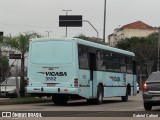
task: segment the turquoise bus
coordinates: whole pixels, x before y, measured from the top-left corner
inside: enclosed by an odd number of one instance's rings
[[[28,68],[28,84],[26,88],[26,92],[33,95],[45,96],[49,95],[52,96],[52,99],[55,104],[63,104],[67,103],[68,99],[79,98],[83,98],[87,99],[87,102],[93,102],[99,104],[103,102],[103,97],[121,97],[122,101],[127,101],[129,96],[136,95],[137,91],[136,84],[136,68],[135,55],[134,53],[100,44],[76,38],[39,38],[31,40],[29,49]]]

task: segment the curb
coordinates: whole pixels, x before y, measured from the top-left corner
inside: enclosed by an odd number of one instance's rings
[[[4,101],[6,100],[2,101],[4,100],[0,101],[0,105],[8,105],[21,104],[27,104],[40,103],[48,103],[53,101],[50,99],[46,99],[48,100],[40,100],[26,101],[6,101],[8,100]]]

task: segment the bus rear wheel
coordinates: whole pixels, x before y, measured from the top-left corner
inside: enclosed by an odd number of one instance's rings
[[[68,95],[53,95],[52,98],[53,103],[57,105],[63,105],[67,103],[68,99]]]
[[[122,102],[127,102],[128,100],[128,89],[126,89],[126,95],[121,97],[122,98]]]
[[[103,102],[103,87],[100,85],[99,85],[97,90],[97,94],[96,103],[98,104],[102,104]]]

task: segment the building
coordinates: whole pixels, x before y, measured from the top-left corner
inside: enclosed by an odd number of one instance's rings
[[[108,37],[108,41],[110,46],[115,46],[119,40],[120,41],[122,39],[134,37],[146,37],[152,33],[157,32],[158,32],[158,28],[150,26],[151,25],[148,25],[145,23],[141,21],[138,21],[128,24],[125,25],[120,28],[116,28],[114,31],[114,33],[110,34]]]

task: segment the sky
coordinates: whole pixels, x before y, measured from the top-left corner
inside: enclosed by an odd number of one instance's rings
[[[46,31],[50,31],[49,37],[65,37],[65,27],[59,27],[59,15],[64,15],[67,13],[61,10],[73,10],[69,12],[68,11],[68,15],[83,15],[83,20],[87,20],[98,30],[100,38],[103,38],[103,34],[104,12],[104,0],[0,0],[0,31],[4,31],[4,35],[10,35],[15,36],[19,34],[19,33],[23,33],[27,31],[34,31],[40,33],[41,35],[48,36]],[[160,0],[106,0],[106,40],[108,35],[114,32],[114,28],[115,29],[124,25],[130,23],[140,20],[154,27],[160,26],[160,17],[159,13],[160,9],[159,4],[160,6]],[[67,37],[74,37],[83,34],[90,37],[97,37],[96,32],[88,23],[84,22],[82,27],[68,27],[68,32]]]

